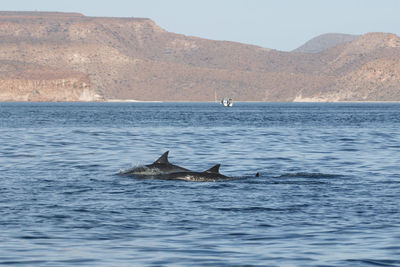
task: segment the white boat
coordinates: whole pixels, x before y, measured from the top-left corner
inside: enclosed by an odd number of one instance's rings
[[[232,107],[233,103],[233,102],[232,98],[225,98],[221,100],[221,104],[226,107]]]

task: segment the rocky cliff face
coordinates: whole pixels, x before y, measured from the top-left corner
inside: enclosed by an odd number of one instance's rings
[[[352,41],[341,43],[317,53],[284,52],[231,42],[215,41],[170,33],[157,26],[151,19],[127,18],[95,18],[73,13],[29,12],[0,12],[0,101],[98,101],[114,99],[154,100],[169,101],[214,101],[215,91],[218,97],[228,96],[241,101],[301,101],[400,100],[399,73],[400,52],[398,36],[392,34],[374,33],[364,35]]]
[[[0,61],[0,100],[3,101],[95,101],[102,98],[93,90],[88,75],[81,73],[63,69],[60,70],[50,69],[37,65],[27,64],[22,64],[19,62],[3,61]]]

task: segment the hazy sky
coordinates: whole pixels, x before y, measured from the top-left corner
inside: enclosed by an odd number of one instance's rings
[[[252,44],[280,50],[293,50],[308,40],[320,34],[333,32],[338,33],[360,34],[377,31],[395,33],[400,36],[400,0],[272,0],[149,0],[8,0],[1,0],[0,9],[23,11],[30,10],[49,11],[79,12],[89,16],[144,17],[153,19],[158,25],[167,30],[172,32],[218,40],[226,40]]]

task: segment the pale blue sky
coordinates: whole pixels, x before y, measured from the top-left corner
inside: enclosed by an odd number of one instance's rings
[[[394,33],[400,36],[400,0],[270,0],[148,0],[48,0],[1,0],[0,10],[27,10],[50,11],[79,12],[89,16],[144,17],[151,18],[161,27],[172,32],[218,40],[226,40],[252,44],[280,50],[291,50],[301,45],[308,40],[320,34],[333,32],[338,33],[360,34],[377,31]]]

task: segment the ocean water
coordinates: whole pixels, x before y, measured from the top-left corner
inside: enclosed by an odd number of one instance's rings
[[[215,103],[0,103],[0,265],[25,266],[244,266],[400,266],[400,104],[351,104],[234,103],[234,108],[225,108]],[[171,163],[201,172],[220,162],[222,174],[243,178],[238,180],[206,183],[135,178],[116,175],[120,171],[138,165],[151,163],[169,149]],[[261,177],[253,177],[257,171]]]

